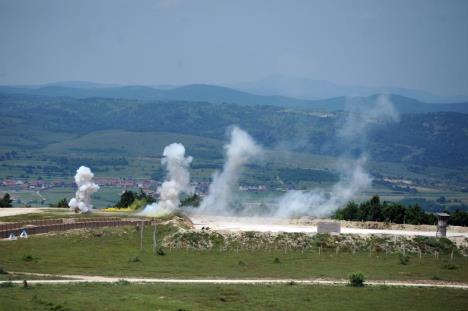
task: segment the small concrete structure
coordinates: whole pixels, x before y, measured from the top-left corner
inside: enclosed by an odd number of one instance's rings
[[[446,237],[447,229],[450,215],[446,213],[436,213],[438,220],[437,226],[436,237]]]
[[[319,222],[317,225],[317,233],[341,233],[341,224],[338,222]]]

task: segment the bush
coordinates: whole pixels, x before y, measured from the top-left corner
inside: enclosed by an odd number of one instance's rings
[[[134,256],[136,257],[132,257],[130,260],[130,262],[141,262],[141,261],[138,256]]]
[[[277,257],[275,257],[274,262],[275,264],[279,264],[280,263],[280,259]]]
[[[9,273],[5,270],[4,269],[1,265],[0,268],[0,274],[7,274]]]
[[[407,255],[401,253],[400,252],[399,257],[400,264],[405,265],[407,265],[409,263],[410,257]]]
[[[165,256],[166,254],[163,248],[161,247],[159,248],[158,249],[156,253],[158,256]]]
[[[27,280],[23,280],[23,288],[27,289],[30,288],[28,282],[27,284]]]
[[[443,268],[449,270],[455,270],[459,268],[457,265],[451,264],[450,263],[443,265]]]
[[[239,266],[246,266],[245,261],[244,263],[241,259],[238,263]]]
[[[36,259],[31,255],[24,255],[23,258],[24,261],[30,261],[28,262],[33,261]]]
[[[113,284],[115,285],[129,285],[130,283],[130,282],[124,279],[120,279]]]
[[[353,287],[362,287],[364,286],[365,278],[363,274],[361,273],[354,273],[349,276],[349,285]]]

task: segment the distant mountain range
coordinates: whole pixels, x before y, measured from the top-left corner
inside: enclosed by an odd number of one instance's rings
[[[439,96],[424,91],[393,87],[374,87],[341,85],[327,81],[293,77],[288,77],[281,75],[273,75],[258,81],[241,83],[229,85],[230,87],[259,95],[275,95],[300,98],[313,100],[347,96],[353,96],[366,97],[375,94],[395,94],[416,99],[423,102],[434,103],[445,103],[468,102],[468,96],[464,95],[456,96]]]
[[[88,98],[100,98],[127,99],[147,101],[179,101],[225,103],[233,103],[241,105],[266,105],[322,111],[335,111],[346,110],[355,105],[360,105],[366,107],[374,103],[378,95],[374,94],[366,96],[347,97],[343,96],[325,99],[314,100],[275,95],[259,95],[221,86],[197,84],[175,87],[165,85],[158,88],[146,86],[119,86],[98,84],[78,81],[79,82],[64,82],[54,83],[42,86],[0,86],[0,94],[16,94],[55,97]],[[427,103],[410,97],[393,94],[387,95],[400,113],[419,113],[448,111],[453,112],[468,113],[468,102],[454,103]]]

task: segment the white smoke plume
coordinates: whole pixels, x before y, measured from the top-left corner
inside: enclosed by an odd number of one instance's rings
[[[177,209],[180,203],[179,195],[182,193],[192,193],[193,189],[190,184],[190,175],[188,168],[192,161],[192,157],[185,157],[185,147],[179,143],[174,143],[165,147],[163,152],[162,165],[166,167],[167,173],[166,179],[158,190],[160,194],[160,198],[159,202],[147,205],[141,214],[147,216],[158,216],[167,214]]]
[[[315,189],[308,191],[289,191],[278,200],[278,204],[274,209],[274,215],[280,217],[289,217],[306,215],[318,217],[328,216],[354,198],[361,192],[370,187],[372,182],[372,178],[365,170],[366,157],[363,152],[358,159],[354,159],[347,157],[342,157],[338,162],[338,170],[340,173],[340,180],[332,187],[331,191],[327,193],[322,189]],[[338,130],[337,135],[345,145],[359,144],[362,148],[371,125],[379,125],[391,122],[398,121],[399,117],[393,105],[386,96],[380,96],[372,107],[363,112],[362,107],[358,106],[353,106],[346,119],[342,127]]]
[[[233,202],[233,190],[237,187],[240,176],[246,164],[263,153],[262,148],[258,146],[249,134],[238,127],[233,126],[230,131],[230,140],[228,144],[224,146],[226,153],[226,161],[221,172],[218,171],[214,173],[209,189],[208,194],[203,200],[198,211],[204,213],[229,213]]]
[[[74,179],[78,189],[76,192],[75,197],[70,200],[69,205],[70,209],[84,213],[88,212],[94,207],[91,203],[91,195],[99,190],[99,186],[93,182],[94,175],[89,167],[81,166],[76,172]]]
[[[279,199],[277,209],[274,214],[274,216],[286,218],[305,215],[319,217],[329,216],[335,210],[344,205],[357,194],[371,185],[372,179],[363,167],[367,159],[363,157],[353,161],[348,160],[344,163],[339,182],[334,185],[329,193],[326,192],[322,189],[315,189],[308,191],[303,191],[295,190],[289,191]]]

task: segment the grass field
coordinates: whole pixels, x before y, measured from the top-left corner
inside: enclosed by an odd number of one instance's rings
[[[160,284],[156,285],[90,284],[75,285],[35,286],[26,289],[18,286],[9,288],[0,288],[0,310],[58,310],[62,311],[75,310],[234,310],[379,310],[422,310],[426,311],[437,310],[465,311],[468,305],[468,296],[466,290],[419,288],[398,288],[376,287],[355,288],[349,287],[288,285],[176,285]]]
[[[178,278],[191,277],[203,278],[218,277],[241,278],[294,278],[303,279],[320,277],[325,278],[347,278],[350,273],[360,271],[369,279],[407,280],[426,279],[437,279],[468,282],[468,271],[467,260],[457,255],[452,262],[449,254],[442,254],[438,260],[427,254],[420,259],[416,256],[411,256],[409,264],[401,265],[397,255],[373,254],[359,252],[355,254],[344,252],[336,254],[334,250],[322,250],[321,255],[315,250],[302,253],[301,251],[268,251],[264,250],[226,251],[214,250],[208,251],[176,249],[166,249],[166,256],[154,256],[151,252],[151,230],[146,230],[144,252],[139,251],[139,233],[131,227],[97,230],[100,234],[77,231],[51,235],[32,236],[28,239],[15,241],[0,241],[0,264],[6,271],[114,276],[118,277],[133,276]],[[160,225],[158,233],[159,241],[174,228]],[[32,257],[25,261],[26,256]]]

